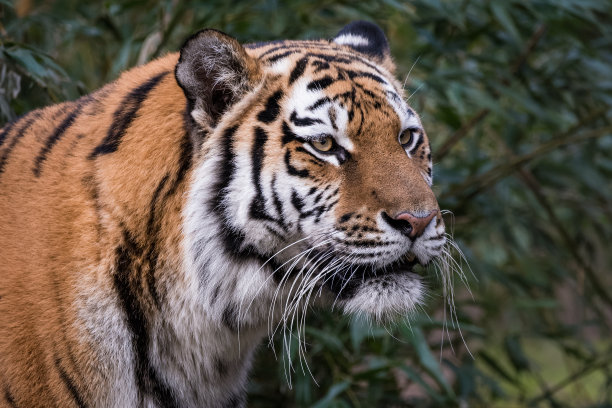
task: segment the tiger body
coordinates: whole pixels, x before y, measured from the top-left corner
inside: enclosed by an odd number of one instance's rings
[[[270,328],[300,314],[302,304],[338,304],[347,311],[379,318],[409,311],[423,299],[420,277],[407,271],[381,272],[406,256],[425,264],[438,255],[444,242],[444,226],[432,191],[430,147],[417,115],[406,105],[384,42],[373,50],[362,49],[364,40],[383,41],[368,23],[357,23],[331,41],[289,41],[241,46],[233,38],[209,29],[190,38],[181,51],[123,73],[116,81],[78,100],[33,111],[3,128],[0,137],[0,407],[232,407],[245,405],[245,386],[253,352]],[[400,216],[405,210],[428,222],[406,226]],[[407,129],[415,133],[408,147],[398,144],[398,135]]]

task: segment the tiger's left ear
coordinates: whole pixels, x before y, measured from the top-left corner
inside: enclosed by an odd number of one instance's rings
[[[204,29],[187,39],[180,51],[180,57],[175,69],[175,76],[178,83],[183,90],[188,102],[188,109],[191,116],[202,128],[215,127],[221,116],[242,96],[256,85],[262,76],[260,67],[258,62],[247,54],[243,46],[234,38],[217,30],[209,29]]]
[[[388,43],[385,34],[379,26],[373,23],[365,21],[355,21],[344,27],[336,36],[332,41],[338,44],[348,46],[361,53],[366,55],[370,59],[386,68],[390,73],[394,73],[395,69],[395,65],[391,57]]]

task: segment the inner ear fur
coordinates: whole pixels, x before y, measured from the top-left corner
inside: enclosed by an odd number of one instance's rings
[[[254,87],[261,78],[261,71],[258,61],[247,54],[243,46],[234,38],[217,30],[205,29],[196,33],[186,40],[180,52],[180,57],[175,69],[176,80],[184,92],[188,102],[188,110],[191,117],[203,128],[214,127],[225,111],[243,95]]]

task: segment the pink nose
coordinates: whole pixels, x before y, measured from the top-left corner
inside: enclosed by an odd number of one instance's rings
[[[421,236],[426,228],[434,217],[438,214],[438,210],[432,210],[429,214],[422,216],[416,216],[408,212],[404,212],[400,214],[396,217],[396,220],[401,220],[405,221],[409,223],[411,228],[410,233],[407,235],[411,238],[415,238]]]

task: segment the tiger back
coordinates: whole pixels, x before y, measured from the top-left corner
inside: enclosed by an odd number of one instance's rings
[[[406,104],[382,30],[369,22],[352,22],[332,40],[284,41],[244,45],[216,30],[203,30],[188,39],[180,51],[123,73],[117,80],[78,100],[32,111],[0,130],[0,407],[225,407],[244,406],[246,398],[244,389],[254,350],[271,327],[281,325],[293,330],[310,305],[339,305],[344,311],[386,320],[411,312],[424,298],[422,278],[410,271],[414,263],[426,264],[440,255],[445,242],[444,225],[432,190],[431,148],[418,115]]]

